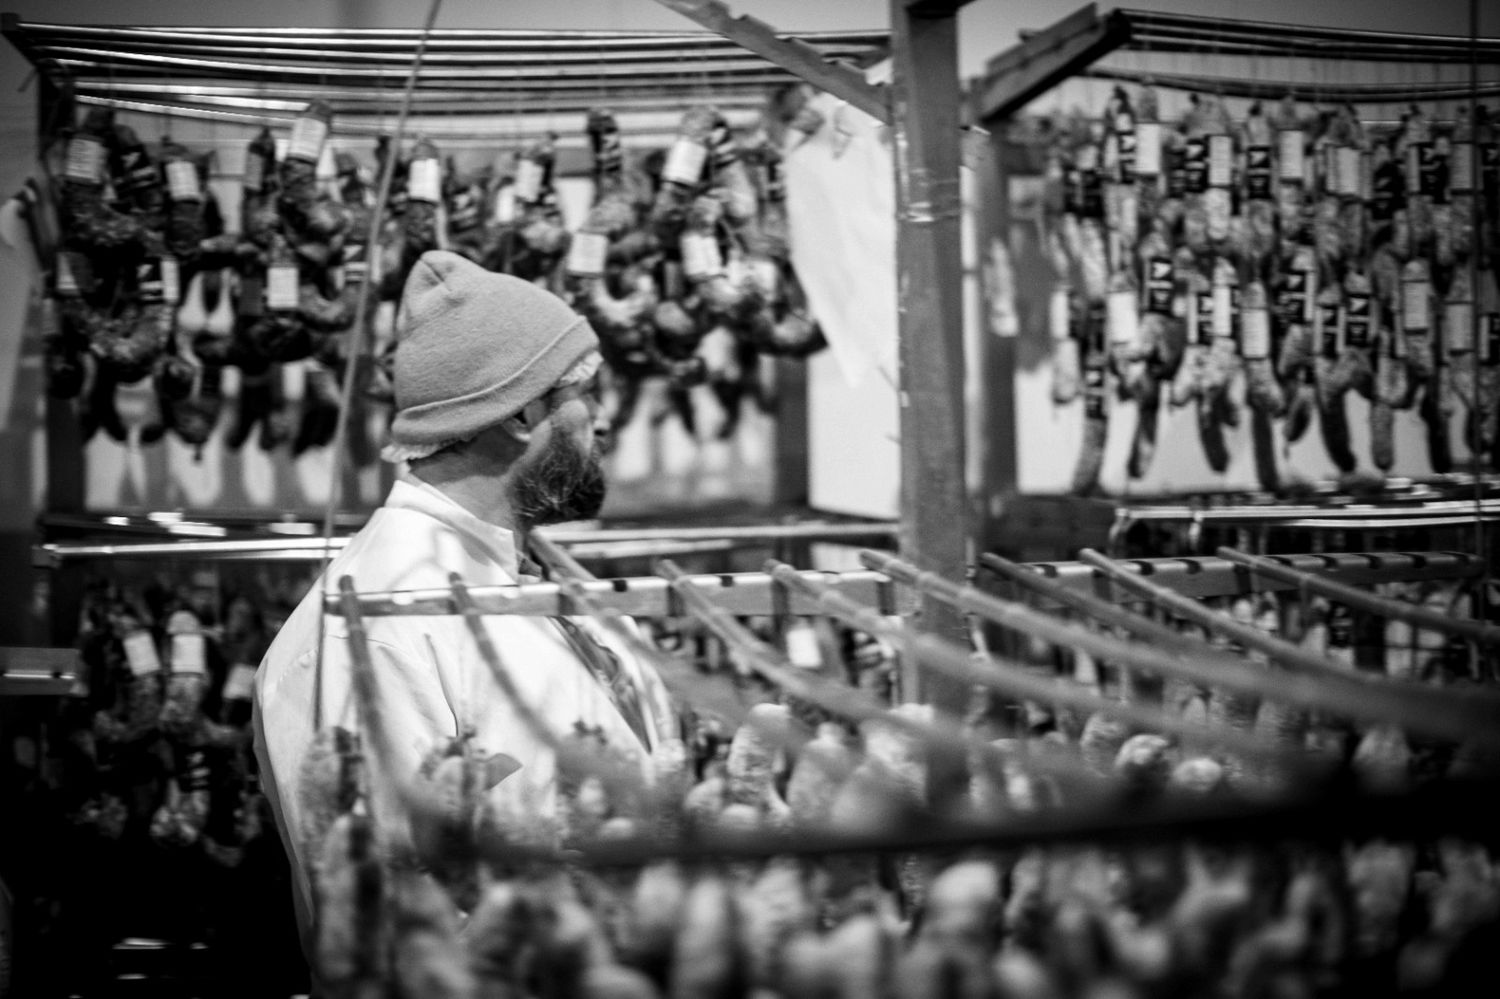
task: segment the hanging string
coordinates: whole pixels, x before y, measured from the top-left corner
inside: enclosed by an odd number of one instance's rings
[[[379,283],[379,237],[401,143],[413,100],[427,42],[443,0],[432,0],[407,79],[393,137],[381,170],[376,201],[371,213],[367,238],[369,268],[358,293],[348,355],[343,375],[338,416],[331,445],[330,488],[322,526],[323,554],[319,578],[324,580],[333,556],[332,537],[335,517],[341,501],[341,489],[349,419],[362,353],[369,338],[366,334],[369,323],[368,306],[371,287]],[[315,731],[322,727],[322,708],[324,641],[326,626],[326,608],[320,603],[312,717]]]
[[[1483,429],[1481,425],[1480,390],[1481,378],[1477,375],[1473,381],[1473,397],[1467,401],[1474,426],[1471,445],[1474,515],[1474,552],[1480,558],[1483,569],[1471,611],[1476,618],[1487,619],[1492,571],[1489,558],[1485,557]],[[1471,232],[1477,234],[1483,231],[1480,206],[1484,199],[1478,195],[1483,186],[1479,160],[1481,144],[1478,140],[1478,0],[1469,0],[1469,41],[1470,45],[1468,115],[1472,138],[1468,145],[1469,173],[1476,192],[1470,198]],[[1476,247],[1471,246],[1466,265],[1473,303],[1470,309],[1470,346],[1476,365],[1481,357],[1480,302]]]

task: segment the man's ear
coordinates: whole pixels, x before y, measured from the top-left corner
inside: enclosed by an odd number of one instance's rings
[[[516,413],[502,421],[501,425],[509,436],[523,445],[529,443],[535,429],[546,416],[547,410],[545,403],[539,399],[529,403]]]

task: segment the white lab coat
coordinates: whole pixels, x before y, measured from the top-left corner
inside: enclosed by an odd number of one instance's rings
[[[520,576],[514,534],[478,519],[431,486],[407,475],[395,482],[386,502],[354,537],[287,620],[257,670],[254,697],[254,735],[262,782],[293,868],[294,901],[305,953],[311,954],[311,897],[296,780],[319,723],[359,730],[350,688],[351,653],[343,617],[321,614],[323,588],[337,594],[339,579],[348,574],[360,592],[449,588],[449,573],[457,572],[470,587],[534,581]],[[489,791],[513,814],[550,813],[556,806],[556,756],[526,726],[484,662],[463,618],[457,615],[365,616],[377,704],[393,739],[394,765],[409,779],[430,748],[472,726],[483,755],[507,754],[521,767]],[[648,768],[648,750],[621,716],[602,684],[575,653],[559,627],[546,617],[490,616],[485,625],[514,684],[559,736],[569,734],[578,722],[601,731],[609,747],[632,748]],[[657,675],[600,627],[578,621],[593,637],[613,650],[637,686],[652,744],[672,732],[671,702]],[[407,836],[406,814],[365,751],[376,834],[398,843]],[[324,631],[320,719],[315,718],[319,627]]]

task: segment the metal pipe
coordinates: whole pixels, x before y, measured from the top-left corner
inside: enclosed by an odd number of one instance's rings
[[[909,629],[890,621],[832,589],[796,573],[791,567],[774,561],[767,564],[772,578],[813,599],[824,611],[860,629],[885,637],[911,653],[919,662],[965,685],[983,685],[1018,700],[1029,700],[1091,714],[1097,713],[1142,729],[1168,733],[1191,745],[1217,747],[1233,754],[1300,771],[1316,770],[1320,765],[1299,752],[1290,751],[1238,730],[1195,725],[1159,708],[1110,700],[1072,683],[1035,676],[1017,664],[1005,662],[994,655],[973,654],[948,641]]]
[[[1450,698],[1434,699],[1432,693],[1374,687],[1326,673],[1274,673],[1245,661],[1238,670],[1225,668],[1222,662],[1172,658],[1149,646],[1123,641],[1057,620],[1026,607],[944,579],[886,555],[872,552],[869,562],[898,581],[924,591],[996,623],[1057,644],[1080,649],[1100,659],[1205,686],[1219,688],[1244,695],[1324,710],[1365,723],[1398,725],[1411,732],[1450,741],[1479,740],[1500,745],[1500,703],[1479,703],[1469,700],[1455,705]],[[1185,602],[1198,609],[1204,619],[1220,619],[1210,611],[1173,594],[1175,604]],[[1086,548],[1081,556],[1095,564],[1109,562]],[[1129,584],[1136,588],[1145,581],[1130,575]]]
[[[1432,611],[1418,605],[1386,598],[1347,586],[1341,583],[1277,564],[1269,559],[1244,553],[1230,547],[1219,547],[1216,553],[1221,557],[1248,568],[1253,572],[1370,613],[1407,622],[1422,628],[1459,636],[1486,646],[1500,646],[1500,627],[1482,621],[1457,618]]]

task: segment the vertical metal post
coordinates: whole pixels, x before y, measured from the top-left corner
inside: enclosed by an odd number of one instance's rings
[[[901,553],[907,561],[956,581],[964,578],[967,564],[968,506],[965,485],[965,431],[962,281],[960,234],[960,91],[958,78],[956,4],[926,4],[914,10],[907,0],[891,0],[893,67],[891,86],[897,214],[899,393],[901,448]],[[968,697],[963,685],[926,676],[917,690],[908,670],[903,696],[961,712]],[[922,630],[953,640],[967,641],[962,614],[929,597],[921,598],[918,623]]]

